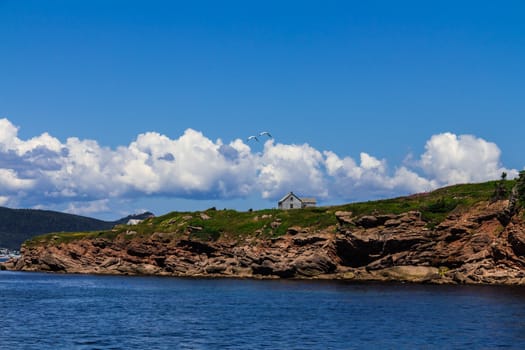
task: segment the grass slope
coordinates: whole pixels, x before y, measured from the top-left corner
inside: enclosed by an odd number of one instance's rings
[[[477,203],[489,200],[494,192],[496,181],[483,183],[455,185],[443,188],[431,192],[390,199],[347,204],[338,206],[310,208],[286,211],[274,209],[245,212],[239,212],[232,210],[221,210],[209,209],[203,212],[172,212],[162,216],[150,218],[135,226],[119,225],[110,230],[103,230],[91,232],[83,232],[52,234],[37,237],[25,243],[29,245],[43,243],[57,243],[84,238],[91,238],[102,237],[112,239],[119,235],[126,237],[148,236],[156,232],[160,232],[179,238],[183,237],[196,240],[211,241],[220,239],[233,240],[240,240],[253,237],[270,238],[285,234],[288,228],[294,226],[308,227],[312,230],[319,230],[326,229],[336,224],[335,212],[339,210],[352,212],[356,216],[376,214],[397,214],[413,210],[421,211],[423,219],[427,222],[429,227],[435,226],[453,211],[461,211]],[[505,185],[509,192],[516,181],[506,181]]]

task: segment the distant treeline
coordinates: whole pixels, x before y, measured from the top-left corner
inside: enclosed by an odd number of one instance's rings
[[[86,231],[107,230],[118,224],[122,224],[131,219],[141,219],[154,215],[148,212],[137,215],[133,215],[114,221],[105,221],[87,217],[59,212],[43,210],[25,209],[13,209],[0,207],[0,247],[12,249],[19,249],[20,245],[26,240],[32,237],[46,233],[55,232],[67,232]]]

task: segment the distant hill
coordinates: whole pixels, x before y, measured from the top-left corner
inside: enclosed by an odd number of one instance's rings
[[[0,207],[0,247],[12,249],[18,249],[23,242],[32,237],[46,233],[57,232],[89,231],[104,230],[108,230],[118,224],[125,224],[131,219],[143,219],[154,215],[149,212],[136,215],[131,215],[115,221],[105,221],[83,216],[76,215],[53,211],[28,209],[12,209],[4,207]]]

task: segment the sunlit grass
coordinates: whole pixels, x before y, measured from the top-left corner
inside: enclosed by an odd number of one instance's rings
[[[268,238],[284,235],[291,226],[307,227],[311,230],[321,230],[336,226],[335,212],[339,210],[352,212],[354,216],[388,214],[398,214],[413,210],[419,211],[429,227],[433,227],[445,219],[451,212],[464,210],[476,203],[489,200],[494,192],[495,181],[485,183],[454,185],[426,193],[422,193],[404,197],[373,201],[354,203],[336,206],[286,210],[271,209],[245,212],[240,212],[233,210],[218,210],[212,208],[202,212],[173,212],[160,216],[147,219],[136,226],[119,225],[108,231],[65,233],[52,233],[36,237],[26,242],[26,245],[45,243],[60,243],[87,238],[91,239],[98,238],[113,239],[120,235],[125,239],[142,236],[147,237],[155,232],[170,233],[172,237],[183,237],[196,240],[213,241],[221,239],[232,240],[240,240],[256,236]],[[505,181],[509,192],[516,181]]]

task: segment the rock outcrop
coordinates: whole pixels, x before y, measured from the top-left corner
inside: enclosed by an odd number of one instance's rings
[[[122,234],[113,239],[83,239],[64,243],[24,246],[21,258],[3,264],[8,269],[27,271],[44,271],[70,273],[135,274],[204,277],[274,278],[307,278],[340,279],[360,281],[403,281],[429,283],[508,284],[525,284],[525,222],[519,213],[509,216],[508,201],[498,201],[493,203],[478,203],[467,211],[453,213],[437,226],[431,228],[418,211],[411,211],[397,215],[368,215],[358,217],[347,211],[336,211],[337,225],[320,231],[298,226],[289,227],[285,235],[270,239],[252,237],[238,241],[221,240],[210,242],[178,238],[162,233],[139,237],[132,234]]]

